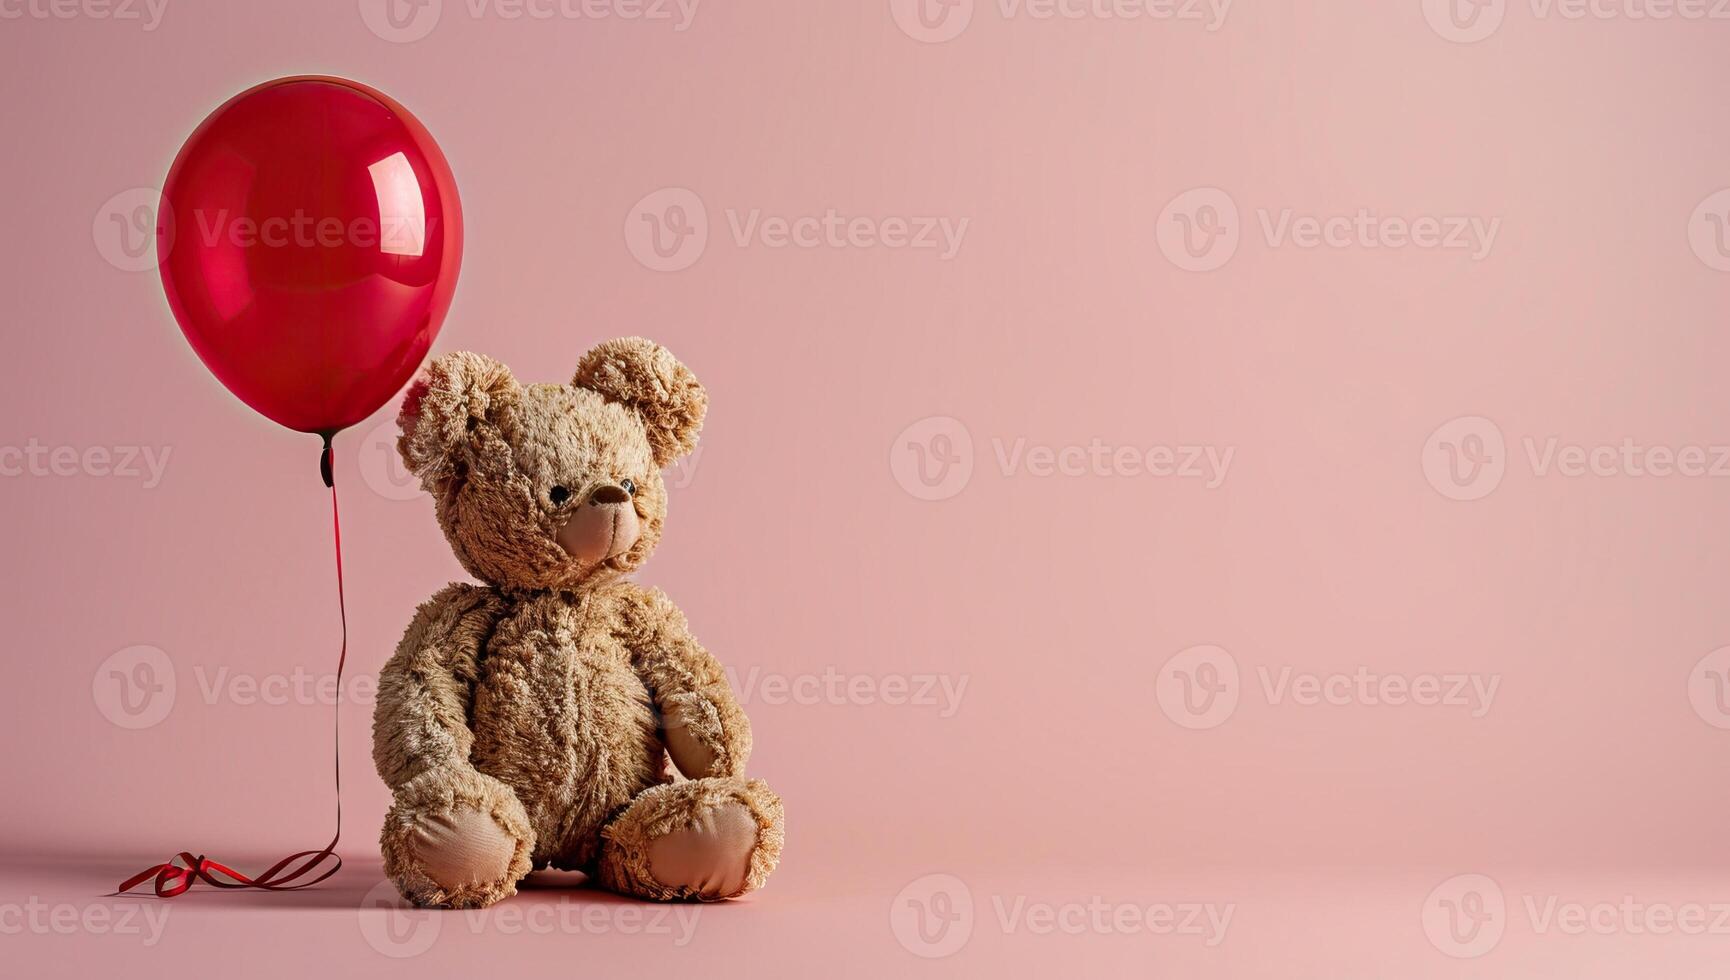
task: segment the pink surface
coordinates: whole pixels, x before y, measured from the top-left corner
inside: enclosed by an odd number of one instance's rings
[[[348,969],[383,975],[695,967],[720,975],[1097,974],[1358,977],[1720,975],[1730,948],[1730,874],[1722,834],[1730,793],[1730,628],[1725,609],[1730,341],[1730,131],[1721,124],[1730,26],[1709,4],[1356,2],[1195,4],[1209,21],[1121,16],[1166,5],[1014,3],[696,3],[437,1],[392,12],[372,2],[99,4],[4,3],[7,355],[0,364],[0,551],[10,559],[7,805],[1,809],[0,955],[18,975],[166,974],[217,956],[262,956],[261,976]],[[534,888],[480,921],[367,909],[385,797],[368,760],[371,681],[419,601],[462,573],[390,451],[388,411],[338,437],[353,644],[343,712],[348,868],[327,887],[296,896],[195,894],[174,902],[153,941],[138,900],[100,897],[121,876],[189,847],[247,866],[327,840],[334,600],[317,443],[255,417],[209,378],[172,323],[138,231],[177,146],[213,106],[259,80],[291,73],[343,74],[392,93],[429,126],[462,182],[467,242],[462,281],[437,350],[481,349],[531,378],[563,381],[595,340],[641,331],[672,347],[709,387],[714,405],[700,457],[674,473],[668,538],[639,578],[667,589],[733,675],[758,733],[753,767],[787,798],[790,840],[782,872],[749,903],[704,910],[689,943],[645,931],[644,908],[586,890]],[[1232,913],[1216,944],[1177,930],[1183,906]],[[441,922],[424,951],[390,940]]]

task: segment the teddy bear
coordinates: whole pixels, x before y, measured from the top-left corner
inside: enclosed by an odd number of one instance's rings
[[[669,499],[660,470],[694,449],[707,406],[706,390],[668,350],[646,339],[605,341],[583,356],[570,384],[520,384],[504,364],[464,351],[441,356],[409,389],[399,417],[398,453],[432,498],[439,523],[462,566],[483,584],[451,584],[421,606],[380,676],[373,731],[375,767],[395,796],[380,837],[385,872],[408,900],[429,907],[480,908],[506,898],[533,868],[577,870],[612,891],[651,900],[723,900],[760,888],[778,863],[783,841],[783,805],[763,781],[745,778],[752,730],[717,661],[694,638],[681,611],[663,594],[629,580],[661,539]]]

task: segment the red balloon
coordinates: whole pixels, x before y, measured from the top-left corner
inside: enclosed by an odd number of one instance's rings
[[[421,363],[439,330],[454,293],[462,252],[462,219],[456,185],[445,158],[423,125],[397,102],[368,86],[335,77],[301,76],[268,81],[227,101],[194,131],[172,165],[164,187],[157,231],[161,276],[171,309],[193,348],[222,384],[252,408],[290,429],[328,435],[368,417],[400,390]]]

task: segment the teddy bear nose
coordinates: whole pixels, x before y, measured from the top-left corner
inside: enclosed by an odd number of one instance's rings
[[[590,503],[596,505],[627,503],[631,497],[622,487],[615,485],[605,485],[595,489],[590,498]]]

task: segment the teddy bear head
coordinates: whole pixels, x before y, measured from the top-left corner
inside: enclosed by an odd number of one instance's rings
[[[706,394],[692,373],[664,348],[640,337],[606,341],[583,356],[571,384],[520,384],[503,364],[481,355],[461,351],[438,358],[409,390],[399,418],[401,458],[435,500],[437,516],[460,562],[476,578],[506,590],[577,590],[637,568],[660,539],[668,501],[660,470],[694,449],[707,404]]]

